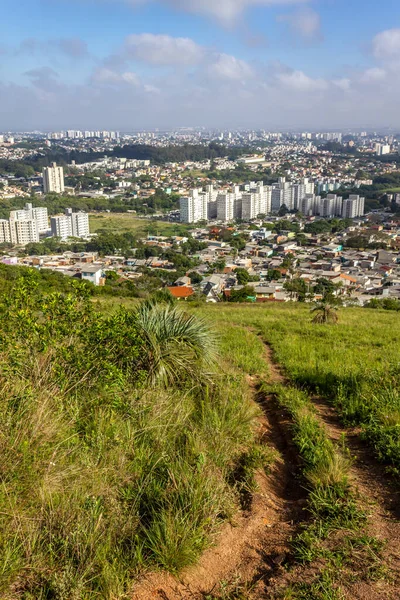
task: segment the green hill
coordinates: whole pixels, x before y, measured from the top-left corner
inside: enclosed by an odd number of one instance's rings
[[[136,578],[148,570],[160,569],[175,573],[197,560],[222,522],[233,519],[246,504],[255,488],[255,470],[268,467],[273,459],[268,440],[257,440],[257,423],[262,410],[254,401],[254,386],[271,391],[266,344],[272,349],[275,361],[280,364],[287,383],[274,386],[274,397],[287,409],[294,424],[294,442],[316,433],[307,455],[299,444],[299,453],[305,465],[317,455],[321,443],[331,457],[332,447],[321,435],[319,427],[303,431],[299,418],[307,412],[312,393],[322,395],[335,409],[345,426],[356,426],[377,457],[394,474],[400,470],[400,325],[396,313],[381,310],[341,309],[337,325],[313,325],[309,306],[292,304],[175,306],[165,294],[135,305],[131,310],[105,305],[99,313],[87,286],[65,280],[64,292],[56,291],[61,280],[33,270],[1,268],[0,331],[1,350],[0,441],[0,597],[7,599],[58,599],[127,598]]]

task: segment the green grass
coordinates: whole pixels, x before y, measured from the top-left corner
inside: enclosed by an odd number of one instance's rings
[[[293,383],[322,394],[335,405],[345,423],[362,426],[366,440],[373,448],[377,457],[396,473],[400,471],[400,321],[396,315],[382,310],[369,311],[359,308],[348,308],[339,310],[339,324],[319,325],[313,324],[309,306],[289,303],[284,305],[242,306],[223,305],[207,306],[198,310],[217,326],[234,327],[251,327],[270,343],[274,351],[275,358]]]
[[[144,218],[140,218],[131,213],[104,213],[100,214],[91,214],[89,218],[90,230],[92,234],[103,230],[111,233],[122,233],[129,232],[140,237],[146,237],[148,234],[164,236],[185,235],[190,230],[190,226],[177,223],[171,223],[164,221],[157,221]]]
[[[182,172],[182,176],[185,177],[200,178],[198,177],[203,178],[207,176],[206,172],[198,169],[194,169],[190,170],[186,170]]]
[[[0,598],[19,600],[93,600],[97,599],[120,600],[130,597],[134,579],[150,569],[162,569],[174,573],[197,560],[224,520],[233,520],[245,495],[255,488],[254,469],[267,467],[272,458],[256,440],[256,421],[259,411],[251,399],[245,371],[230,362],[227,348],[215,363],[201,361],[200,345],[183,341],[190,337],[181,318],[175,324],[173,334],[179,354],[163,332],[169,319],[114,311],[111,317],[92,313],[92,305],[79,296],[40,295],[30,279],[18,280],[16,289],[0,302],[1,317],[0,438]],[[180,373],[178,385],[156,373],[175,362],[174,376]],[[198,330],[204,342],[212,338],[211,332]]]
[[[278,405],[288,413],[292,422],[292,438],[301,457],[304,485],[308,491],[306,520],[291,542],[294,564],[310,565],[306,577],[301,583],[296,580],[284,589],[279,597],[289,600],[340,600],[347,597],[341,588],[350,585],[354,580],[375,581],[391,577],[382,560],[383,541],[368,535],[368,520],[356,490],[351,487],[349,480],[351,462],[346,448],[331,441],[317,414],[308,391],[322,393],[335,404],[347,422],[362,423],[366,439],[374,448],[379,458],[393,465],[400,465],[400,410],[398,377],[400,325],[396,317],[380,311],[374,311],[372,319],[363,309],[344,309],[340,311],[338,325],[313,325],[309,306],[289,305],[254,306],[207,306],[198,310],[224,332],[226,339],[239,342],[240,336],[257,333],[273,347],[275,357],[291,382],[287,384],[271,385],[263,375],[263,369],[253,372],[265,379],[260,390],[275,397]],[[243,341],[237,352],[247,357],[247,346]],[[236,355],[235,344],[231,342],[232,356]],[[255,366],[258,362],[252,357],[248,363]],[[235,364],[247,363],[242,357]]]

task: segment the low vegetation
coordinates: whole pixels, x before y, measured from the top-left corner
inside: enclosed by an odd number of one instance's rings
[[[340,600],[343,582],[380,580],[387,575],[381,559],[383,541],[369,535],[367,514],[349,475],[353,464],[344,440],[332,442],[313,405],[313,394],[323,395],[335,408],[346,426],[357,425],[377,457],[397,476],[400,466],[400,388],[399,383],[400,325],[393,312],[377,309],[372,313],[363,309],[343,308],[334,327],[325,318],[314,322],[307,304],[219,305],[176,304],[167,293],[154,293],[144,301],[100,303],[90,286],[60,278],[47,273],[1,266],[0,273],[3,294],[0,299],[0,422],[0,596],[6,600],[84,600],[129,598],[135,580],[145,571],[160,569],[175,573],[194,562],[212,541],[220,523],[234,518],[240,508],[248,508],[256,483],[256,470],[267,467],[273,459],[268,447],[257,442],[257,419],[261,411],[252,400],[257,383],[291,422],[290,434],[300,457],[299,485],[307,489],[307,505],[284,565],[288,575],[286,588],[278,591],[282,599]],[[264,341],[270,345],[286,379],[271,385]],[[245,598],[250,588],[239,581],[218,593],[218,598]],[[313,575],[300,581],[290,575],[292,566],[302,565]]]
[[[293,561],[297,564],[308,565],[319,563],[317,573],[299,583],[295,582],[283,591],[281,597],[288,599],[340,599],[344,597],[340,586],[351,582],[354,577],[353,572],[357,570],[359,579],[366,580],[383,576],[382,560],[380,552],[384,544],[377,539],[369,537],[367,527],[367,517],[349,480],[351,461],[343,440],[343,445],[333,443],[317,416],[312,402],[306,393],[292,386],[280,385],[272,389],[278,405],[287,411],[292,421],[292,437],[302,460],[302,468],[305,484],[309,492],[307,502],[306,520],[292,541]],[[267,394],[271,393],[270,385],[264,384],[263,389]],[[352,552],[356,546],[359,550],[353,557]],[[375,547],[372,561],[371,546]]]
[[[400,381],[399,374],[400,352],[400,323],[395,314],[387,310],[374,310],[372,319],[368,318],[369,311],[359,308],[348,308],[340,310],[340,318],[335,326],[313,323],[307,306],[287,304],[283,305],[243,306],[220,306],[197,309],[203,315],[207,313],[209,319],[227,328],[232,324],[255,328],[273,348],[277,362],[282,366],[289,379],[298,386],[323,394],[337,409],[346,424],[360,426],[365,440],[371,445],[378,459],[385,463],[390,470],[398,474],[400,467]]]
[[[3,599],[57,599],[128,598],[133,579],[144,570],[162,568],[174,573],[196,560],[220,522],[232,518],[242,501],[243,491],[254,486],[253,470],[266,460],[256,445],[254,426],[257,411],[249,399],[243,375],[226,365],[220,374],[215,369],[216,337],[200,317],[188,315],[172,304],[151,300],[130,311],[122,308],[109,316],[96,313],[83,285],[65,294],[40,289],[33,275],[15,278],[1,300],[0,338],[1,342],[0,418],[2,423],[0,435],[0,594]]]

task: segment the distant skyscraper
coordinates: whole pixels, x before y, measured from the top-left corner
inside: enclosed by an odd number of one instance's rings
[[[60,193],[64,192],[64,173],[62,167],[57,167],[56,163],[52,163],[52,167],[45,167],[43,170],[43,183],[44,193]]]

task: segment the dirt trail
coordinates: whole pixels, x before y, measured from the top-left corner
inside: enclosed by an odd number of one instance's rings
[[[360,504],[364,509],[368,517],[368,534],[386,542],[383,556],[385,564],[390,570],[390,582],[355,582],[347,591],[351,599],[367,600],[400,599],[400,491],[398,486],[385,474],[384,467],[373,457],[371,449],[360,439],[360,430],[356,428],[346,428],[341,424],[340,419],[334,408],[323,398],[314,395],[311,399],[317,411],[317,415],[331,439],[339,444],[344,443],[351,455],[352,463],[350,470],[350,480],[359,497]],[[286,381],[279,365],[275,362],[273,352],[269,344],[265,343],[265,354],[275,381],[282,383]]]
[[[298,477],[299,469],[298,454],[289,438],[290,422],[277,405],[273,395],[258,394],[257,389],[259,381],[254,377],[247,377],[255,399],[263,409],[263,414],[259,421],[259,434],[262,441],[279,454],[269,474],[259,473],[257,479],[259,490],[254,494],[250,508],[241,513],[234,524],[226,524],[218,532],[213,545],[203,555],[197,565],[184,571],[178,578],[167,574],[151,573],[135,585],[131,596],[132,600],[202,600],[220,596],[222,582],[248,600],[262,600],[276,598],[275,594],[294,582],[304,581],[316,574],[316,567],[295,566],[292,572],[288,572],[282,565],[290,551],[289,542],[304,517],[305,491]],[[344,589],[346,600],[398,600],[400,596],[400,523],[395,509],[400,509],[400,493],[391,488],[383,468],[371,457],[371,452],[359,438],[357,430],[343,428],[335,411],[320,397],[312,397],[318,416],[332,440],[340,442],[343,436],[353,458],[350,476],[362,504],[368,515],[368,534],[382,540],[387,540],[384,552],[385,563],[390,569],[392,579],[374,582],[355,581]],[[265,343],[265,359],[269,366],[270,383],[283,383],[287,381],[275,359],[271,347]]]
[[[366,588],[363,595],[354,594],[354,598],[369,598],[374,599],[387,598],[400,599],[400,523],[399,519],[400,503],[400,494],[399,490],[385,473],[383,466],[374,459],[371,449],[359,437],[360,430],[353,428],[344,428],[335,410],[322,397],[313,397],[312,399],[318,415],[326,428],[331,439],[340,443],[342,439],[350,453],[353,462],[350,471],[350,478],[359,495],[359,500],[368,515],[368,534],[385,541],[384,558],[386,566],[390,568],[392,580],[392,590],[388,589],[383,596],[383,589],[380,590],[381,596],[374,594],[370,587]]]
[[[268,475],[259,471],[257,475],[258,491],[253,495],[250,508],[239,515],[235,524],[227,524],[219,530],[214,545],[205,552],[197,565],[184,571],[177,578],[167,574],[151,573],[135,585],[132,595],[132,600],[179,600],[183,599],[200,600],[221,593],[221,582],[226,582],[230,587],[246,592],[246,598],[263,599],[268,597],[267,592],[268,585],[283,571],[282,563],[289,551],[289,542],[299,520],[305,503],[305,492],[297,480],[298,464],[297,454],[290,442],[287,434],[288,428],[284,417],[272,398],[257,394],[257,378],[248,377],[249,386],[253,390],[254,398],[263,407],[263,413],[259,420],[259,439],[277,453],[277,457]],[[281,380],[282,376],[271,362],[272,380],[276,382]]]

